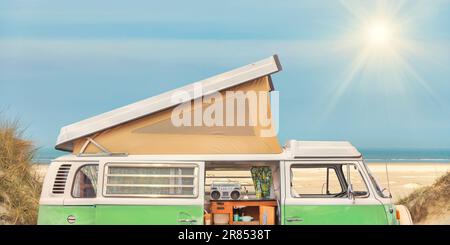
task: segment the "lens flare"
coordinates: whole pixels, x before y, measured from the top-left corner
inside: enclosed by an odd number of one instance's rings
[[[344,33],[335,43],[335,49],[345,55],[353,55],[353,59],[349,58],[348,68],[343,70],[341,79],[337,79],[330,88],[330,95],[327,99],[327,105],[323,111],[324,117],[332,112],[342,98],[351,90],[366,91],[370,90],[376,91],[387,98],[400,95],[405,101],[412,97],[406,95],[411,91],[411,84],[418,86],[434,101],[441,101],[436,92],[429,86],[428,81],[424,79],[410,62],[411,58],[420,58],[420,50],[423,50],[422,43],[418,40],[410,39],[409,34],[414,29],[415,17],[418,13],[412,12],[406,15],[399,12],[403,5],[397,5],[392,1],[377,1],[376,9],[365,5],[360,1],[341,0],[343,6],[351,16],[348,26],[343,27]]]

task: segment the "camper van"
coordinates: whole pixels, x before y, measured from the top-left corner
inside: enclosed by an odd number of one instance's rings
[[[284,224],[288,225],[305,224],[399,224],[398,213],[389,196],[379,185],[363,160],[360,153],[348,142],[318,142],[290,141],[281,154],[189,155],[146,155],[83,157],[69,155],[56,159],[51,164],[44,182],[39,211],[38,224],[198,224]],[[254,191],[256,178],[252,178],[251,169],[267,169],[272,172],[268,196],[262,196]],[[227,190],[221,191],[221,196],[212,198],[211,184],[225,182],[229,183],[238,182],[241,186],[239,198],[221,198]],[[248,222],[241,221],[239,217],[252,217]]]
[[[209,225],[299,225],[322,224],[371,224],[394,225],[410,220],[408,211],[393,204],[388,190],[381,187],[365,163],[361,153],[348,142],[299,141],[291,140],[281,147],[275,134],[261,133],[274,131],[274,127],[260,123],[236,126],[225,124],[176,126],[171,119],[182,104],[191,105],[212,95],[218,96],[226,94],[224,101],[229,101],[228,91],[247,91],[269,92],[274,91],[271,75],[282,69],[277,55],[169,92],[66,126],[62,128],[55,148],[71,153],[53,160],[45,177],[40,202],[38,224],[76,225],[87,224]],[[269,106],[263,110],[248,106],[242,111],[246,117],[251,117],[252,112],[274,114],[274,108]],[[212,101],[202,100],[192,109],[187,110],[195,114],[196,107],[206,112]],[[270,104],[270,96],[266,93],[256,93],[256,98],[263,98],[263,103]],[[173,95],[188,94],[184,101],[174,100]],[[238,114],[234,113],[224,115],[224,121]]]

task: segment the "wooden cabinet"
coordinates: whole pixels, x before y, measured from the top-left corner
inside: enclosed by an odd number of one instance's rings
[[[215,202],[211,203],[211,213],[218,213],[223,214],[228,213],[228,214],[233,212],[233,206],[231,206],[227,204],[224,202]]]
[[[275,225],[276,216],[275,212],[277,204],[276,200],[217,200],[211,200],[211,213],[214,217],[214,214],[229,214],[229,224],[244,225],[253,225],[257,224],[264,225]],[[246,214],[253,217],[253,221],[249,222],[233,221],[233,207],[244,207],[243,209]]]
[[[263,205],[265,206],[259,206],[259,220],[261,225],[274,225],[275,223],[275,207],[273,206],[267,206]]]

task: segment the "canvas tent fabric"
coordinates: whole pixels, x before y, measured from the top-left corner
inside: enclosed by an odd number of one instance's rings
[[[187,126],[175,127],[172,123],[171,118],[174,107],[168,109],[128,123],[101,132],[91,136],[95,141],[110,151],[115,152],[125,152],[131,154],[182,154],[219,153],[223,154],[228,153],[279,153],[281,150],[276,137],[259,137],[261,129],[267,129],[258,124],[254,126]],[[266,76],[229,89],[225,91],[221,91],[221,95],[225,95],[227,91],[257,91],[268,92],[271,88],[268,76]],[[86,138],[81,138],[75,142],[74,152],[80,152],[82,147],[85,144]],[[245,118],[250,118],[251,113],[259,113],[258,108],[252,108],[246,107]],[[85,153],[97,153],[100,149],[92,144],[86,148]],[[201,106],[202,111],[211,104],[206,103],[202,103]],[[270,117],[270,106],[267,104],[268,113]],[[268,96],[268,93],[264,93],[258,96]],[[224,98],[223,106],[228,98]],[[270,103],[269,98],[266,98],[267,103]],[[234,120],[238,118],[234,113]],[[224,121],[228,118],[224,117]]]
[[[255,154],[268,153],[280,153],[282,150],[278,142],[276,135],[272,137],[260,137],[262,129],[270,130],[270,127],[263,127],[258,120],[255,126],[250,126],[247,122],[245,126],[237,126],[237,117],[235,109],[233,114],[235,126],[208,126],[204,125],[198,126],[194,126],[192,122],[190,126],[182,126],[178,127],[174,126],[171,120],[172,114],[174,107],[148,116],[101,132],[91,136],[95,141],[107,149],[112,152],[122,152],[130,154],[225,154],[253,153]],[[227,91],[244,91],[269,92],[271,88],[268,77],[266,76],[220,92],[222,96],[223,100],[221,104],[225,107],[227,99],[235,99],[225,97]],[[246,103],[245,117],[247,120],[252,117],[251,114],[255,113],[257,119],[259,116],[259,108],[252,108],[250,103]],[[75,142],[74,153],[80,152],[87,139],[81,138]],[[99,153],[100,149],[91,143],[84,151],[86,153]],[[211,105],[203,101],[200,106],[202,112]],[[192,120],[194,111],[193,101],[188,102],[191,107]],[[269,96],[269,93],[256,93],[259,100],[259,96]],[[270,105],[267,105],[268,114],[270,117]],[[225,112],[223,116],[223,121],[227,120]],[[270,103],[270,98],[266,98],[267,103]]]

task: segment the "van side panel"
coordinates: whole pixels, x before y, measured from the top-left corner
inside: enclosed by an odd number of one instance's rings
[[[377,205],[286,205],[283,212],[285,224],[290,225],[314,225],[318,224],[337,225],[359,225],[363,224],[370,225],[384,225],[388,224],[385,213],[384,206],[375,204]],[[301,218],[301,221],[287,222],[286,221],[288,217],[292,217]]]
[[[70,225],[67,218],[71,216],[75,217],[75,220],[73,224],[82,225],[86,225],[95,224],[95,218],[96,212],[94,206],[70,206],[48,205],[41,205],[39,208],[38,225]]]
[[[96,205],[96,224],[131,224],[142,225],[146,224],[155,225],[175,225],[179,224],[186,225],[192,224],[195,225],[199,225],[203,224],[203,206],[199,205],[121,205]]]

